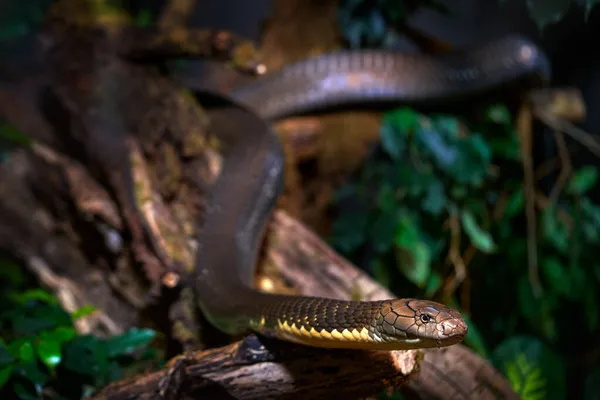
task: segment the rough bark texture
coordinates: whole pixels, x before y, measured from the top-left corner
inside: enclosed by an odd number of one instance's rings
[[[418,371],[418,352],[381,352],[325,351],[271,341],[251,335],[242,341],[228,346],[189,355],[172,363],[171,369],[159,371],[145,376],[111,385],[96,396],[93,400],[110,399],[116,400],[134,397],[144,399],[158,398],[161,393],[168,398],[185,398],[286,399],[329,399],[336,395],[345,398],[360,398],[387,389],[400,386]]]

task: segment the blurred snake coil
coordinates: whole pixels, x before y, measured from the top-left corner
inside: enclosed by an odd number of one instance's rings
[[[550,78],[550,63],[544,53],[531,41],[521,36],[512,35],[482,45],[437,56],[380,50],[341,51],[310,58],[288,66],[280,71],[265,75],[226,94],[219,94],[219,104],[210,110],[211,125],[223,147],[223,167],[208,193],[204,219],[199,236],[195,272],[195,287],[198,306],[211,324],[227,334],[237,335],[251,330],[267,336],[315,347],[396,350],[449,346],[461,342],[469,329],[458,311],[436,302],[408,298],[366,302],[262,293],[252,287],[259,248],[277,199],[283,188],[284,159],[280,143],[269,122],[285,117],[335,107],[380,104],[444,104],[499,88],[514,82],[547,82]]]

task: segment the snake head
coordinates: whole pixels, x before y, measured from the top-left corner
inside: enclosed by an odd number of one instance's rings
[[[401,349],[443,347],[459,343],[464,339],[468,331],[467,325],[459,312],[442,304],[426,300],[412,299],[400,299],[391,301],[383,306],[381,310],[381,316],[378,322],[378,330],[382,340],[389,343],[395,343]]]

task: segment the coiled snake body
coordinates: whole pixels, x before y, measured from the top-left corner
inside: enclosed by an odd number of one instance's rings
[[[424,103],[449,101],[528,77],[549,78],[549,62],[541,51],[531,42],[519,36],[512,36],[476,48],[439,57],[383,51],[352,51],[332,53],[303,61],[261,78],[230,93],[225,105],[211,111],[211,122],[224,149],[223,167],[207,198],[205,215],[198,242],[195,289],[199,307],[212,325],[229,334],[240,334],[250,329],[271,337],[318,347],[358,348],[384,350],[448,346],[463,341],[468,327],[459,312],[438,303],[415,299],[399,299],[365,302],[260,293],[252,287],[259,246],[277,198],[283,187],[283,156],[281,146],[268,121],[287,116],[331,107],[374,102]]]

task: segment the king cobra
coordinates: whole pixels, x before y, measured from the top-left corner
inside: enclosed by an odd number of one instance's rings
[[[222,104],[210,111],[211,124],[223,148],[223,162],[220,174],[208,193],[204,219],[198,242],[195,283],[198,306],[210,323],[227,334],[236,335],[251,331],[267,336],[315,347],[384,350],[398,350],[449,346],[461,342],[467,334],[468,326],[459,312],[436,302],[410,298],[375,301],[344,301],[333,299],[264,293],[254,289],[252,284],[260,246],[277,199],[283,188],[284,159],[281,145],[269,122],[283,117],[330,108],[373,103],[414,103],[449,102],[524,79],[540,78],[547,81],[550,75],[549,60],[535,44],[520,36],[510,36],[487,44],[444,55],[407,54],[384,50],[341,51],[307,59],[257,79],[222,96]]]

